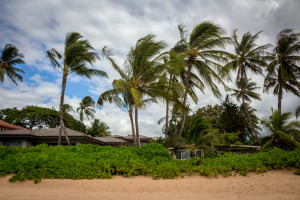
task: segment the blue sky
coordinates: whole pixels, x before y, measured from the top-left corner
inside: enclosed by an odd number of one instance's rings
[[[177,28],[178,24],[184,24],[187,30],[191,30],[196,24],[208,20],[220,25],[226,32],[229,37],[234,29],[238,29],[238,35],[249,31],[253,33],[261,32],[258,44],[274,43],[276,34],[283,29],[292,28],[300,32],[299,15],[300,2],[295,0],[286,1],[282,0],[254,0],[250,1],[238,0],[213,1],[199,0],[170,0],[162,1],[158,0],[148,1],[131,0],[127,1],[115,0],[111,1],[47,0],[0,0],[0,46],[11,43],[17,46],[24,55],[26,64],[19,67],[25,71],[23,82],[17,87],[9,81],[0,84],[0,109],[10,107],[17,107],[21,108],[27,105],[35,105],[58,108],[60,95],[61,79],[61,72],[52,68],[46,56],[46,50],[54,48],[63,53],[63,45],[66,34],[73,31],[79,32],[99,51],[107,44],[114,52],[117,63],[122,66],[128,52],[138,39],[150,33],[156,34],[156,40],[165,40],[170,48],[179,40],[179,33]],[[111,83],[114,79],[119,78],[108,62],[102,60],[95,63],[94,67],[105,71],[109,74],[109,79],[97,78],[90,80],[70,75],[67,86],[65,102],[76,108],[83,97],[89,95],[96,101],[100,94],[111,87]],[[107,104],[101,110],[97,109],[96,117],[105,122],[110,126],[113,134],[125,135],[130,134],[130,124],[128,114],[113,105]],[[161,127],[157,125],[157,121],[164,115],[164,105],[161,103],[152,105],[140,113],[140,129],[141,134],[152,136],[162,136]],[[270,107],[277,107],[277,98],[271,94],[263,94],[261,88],[262,101],[254,101],[252,105],[258,110],[258,117],[268,116],[271,112]],[[208,104],[216,104],[222,102],[207,91],[204,95],[198,91],[197,93],[200,100],[198,104],[190,103],[193,110]],[[283,105],[283,110],[293,112],[300,99],[290,94],[284,94]],[[252,79],[262,86],[263,78],[252,75]],[[231,46],[227,48],[228,52],[232,50]],[[78,113],[72,113],[77,119]],[[226,92],[220,88],[225,97]],[[232,82],[227,84],[232,86]]]

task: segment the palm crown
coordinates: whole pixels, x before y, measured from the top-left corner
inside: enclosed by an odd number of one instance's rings
[[[269,148],[274,145],[280,148],[282,148],[288,150],[292,150],[296,148],[300,148],[300,145],[296,138],[300,139],[300,122],[298,121],[290,121],[291,115],[293,114],[289,113],[282,113],[282,114],[277,110],[273,111],[273,109],[272,108],[272,115],[268,118],[261,120],[262,125],[266,128],[269,133],[271,133],[270,140],[263,146],[262,150],[268,149]]]
[[[21,73],[25,73],[24,71],[20,69],[15,67],[15,65],[25,63],[23,59],[24,58],[23,54],[19,53],[19,51],[14,45],[10,44],[6,44],[4,48],[1,50],[0,61],[0,82],[3,82],[6,75],[14,84],[18,85],[17,81],[23,81],[23,77],[19,74]]]
[[[274,87],[273,94],[278,96],[278,109],[281,113],[281,102],[283,95],[283,90],[284,88],[287,92],[291,92],[300,98],[300,85],[299,80],[300,68],[297,64],[300,60],[299,52],[300,50],[300,33],[295,33],[290,29],[285,29],[279,33],[277,39],[277,43],[273,50],[273,52],[268,54],[267,58],[270,62],[267,68],[267,75],[265,79],[264,86],[265,91],[270,91],[268,90]]]
[[[224,33],[223,29],[216,25],[210,22],[204,22],[195,26],[188,38],[184,29],[180,24],[179,28],[180,36],[181,40],[178,42],[174,48],[174,51],[185,57],[186,64],[187,68],[187,72],[186,81],[184,81],[185,89],[185,94],[183,100],[183,105],[186,106],[187,100],[187,96],[190,86],[191,72],[193,68],[198,72],[199,78],[198,86],[203,93],[206,84],[216,97],[220,97],[221,94],[217,86],[214,82],[214,80],[220,83],[226,88],[228,88],[220,77],[229,75],[225,73],[222,74],[218,73],[222,68],[221,62],[225,62],[230,54],[217,49],[220,48],[224,48],[227,42],[229,42],[229,38],[223,37],[222,36]],[[183,113],[182,125],[179,134],[182,134],[186,118],[187,112]]]

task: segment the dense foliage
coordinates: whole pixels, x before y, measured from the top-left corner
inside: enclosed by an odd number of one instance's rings
[[[135,147],[122,147],[118,148],[106,146],[86,145],[80,145],[72,147],[64,146],[51,146],[43,145],[28,147],[30,148],[0,146],[0,175],[4,176],[8,174],[13,175],[10,181],[34,179],[36,183],[43,178],[76,179],[110,178],[114,175],[121,175],[127,177],[138,175],[151,175],[154,179],[161,178],[173,178],[190,174],[198,174],[206,176],[219,175],[228,176],[237,173],[245,175],[249,172],[263,172],[268,169],[277,169],[293,167],[300,168],[300,149],[290,152],[278,149],[275,149],[268,152],[262,152],[251,155],[240,155],[228,153],[216,158],[194,158],[190,160],[176,160],[172,159],[164,147],[159,144],[152,143],[141,148]]]
[[[30,129],[31,129],[54,128],[59,126],[59,112],[53,108],[47,108],[35,106],[26,106],[20,110],[16,108],[9,108],[0,110],[0,118],[9,123]],[[74,130],[79,131],[81,126],[82,126],[82,131],[85,132],[86,128],[84,124],[83,124],[79,121],[73,118],[74,117],[67,113],[64,114],[64,119],[66,127],[70,128]]]

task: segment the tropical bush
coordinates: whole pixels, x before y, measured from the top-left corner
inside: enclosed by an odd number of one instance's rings
[[[35,183],[39,182],[42,178],[55,179],[81,179],[110,178],[114,175],[120,175],[126,177],[141,175],[151,175],[154,179],[161,178],[175,178],[181,175],[198,174],[206,176],[216,176],[220,174],[227,176],[237,173],[245,175],[249,172],[256,172],[260,173],[270,169],[278,169],[294,167],[300,169],[300,149],[293,151],[286,151],[279,149],[275,149],[268,152],[262,152],[246,156],[229,153],[223,155],[219,157],[205,158],[194,158],[190,160],[174,160],[161,144],[152,143],[141,148],[135,147],[122,147],[118,148],[107,146],[85,145],[79,145],[71,147],[65,146],[48,146],[44,144],[27,148],[17,147],[10,147],[0,146],[0,176],[11,174],[10,182],[23,181],[29,179],[33,179]]]

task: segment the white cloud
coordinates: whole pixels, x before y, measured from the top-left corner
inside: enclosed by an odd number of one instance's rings
[[[233,29],[238,28],[240,35],[248,31],[254,33],[263,30],[260,36],[259,44],[273,43],[276,33],[285,28],[293,28],[299,32],[300,28],[298,21],[300,17],[299,9],[299,1],[285,1],[281,0],[253,1],[228,0],[222,1],[196,1],[167,0],[141,1],[137,0],[125,1],[118,0],[112,1],[80,1],[68,0],[64,1],[54,0],[45,1],[33,0],[24,1],[20,0],[1,1],[0,13],[1,37],[0,45],[3,46],[7,43],[14,43],[25,55],[25,60],[31,70],[35,71],[30,83],[26,80],[17,87],[13,86],[9,81],[0,86],[0,108],[12,107],[16,106],[20,108],[26,105],[38,105],[57,108],[59,104],[61,72],[54,70],[50,64],[45,52],[53,47],[63,54],[64,39],[67,32],[76,31],[82,34],[99,52],[105,44],[114,51],[116,61],[121,67],[128,52],[138,39],[150,33],[156,34],[156,39],[166,41],[170,48],[179,40],[177,25],[182,24],[186,25],[187,30],[191,30],[194,25],[205,20],[209,20],[222,26],[230,36]],[[100,94],[111,87],[111,82],[119,76],[107,61],[99,61],[95,63],[96,68],[106,71],[110,79],[96,78],[90,80],[71,75],[68,79],[68,87],[72,88],[72,84],[84,82],[87,86],[86,92],[96,100]],[[113,134],[128,135],[131,131],[128,114],[113,105],[106,104],[102,110],[97,110],[97,117],[110,125]],[[152,136],[162,135],[161,128],[157,122],[165,113],[163,104],[153,104],[140,113],[140,133]],[[277,107],[277,98],[271,94],[262,94],[262,102],[253,101],[253,106],[258,109],[258,116],[265,116],[270,114],[270,106]],[[207,89],[204,95],[198,90],[199,104],[190,103],[193,109],[210,104],[221,103]],[[283,100],[283,111],[292,111],[299,102],[299,98],[287,93]],[[66,97],[66,102],[76,108],[81,98],[74,93]],[[54,81],[45,81],[45,72],[54,77]],[[260,85],[264,82],[261,76],[252,78]],[[224,96],[226,91],[221,89]]]

